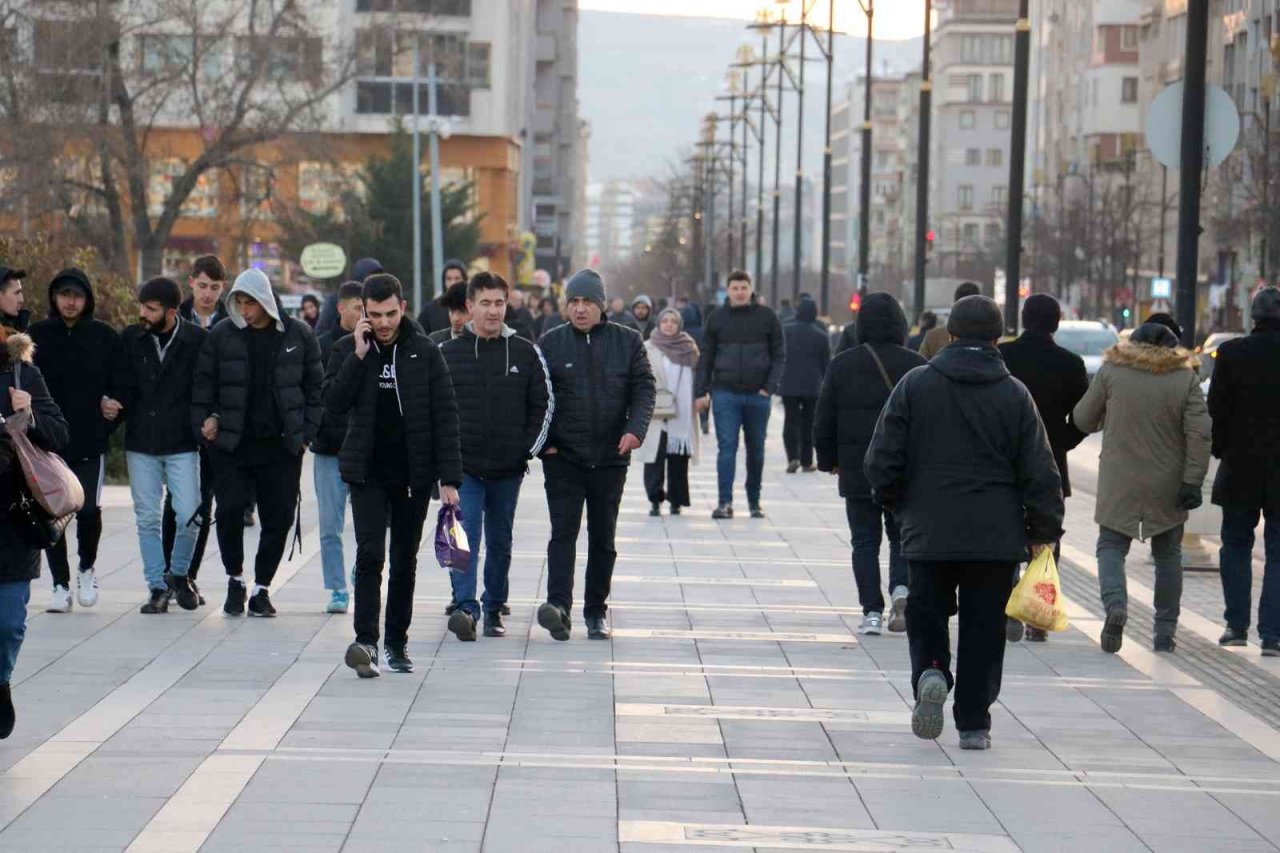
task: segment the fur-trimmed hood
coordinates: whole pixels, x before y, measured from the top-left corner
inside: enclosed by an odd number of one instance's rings
[[[1201,360],[1195,355],[1182,347],[1172,348],[1162,347],[1128,341],[1122,341],[1105,350],[1103,357],[1104,363],[1130,368],[1155,375],[1163,375],[1182,370],[1198,370]]]
[[[7,368],[17,360],[29,364],[33,362],[35,346],[31,337],[27,333],[11,332],[3,340],[4,346],[0,348],[0,370]]]

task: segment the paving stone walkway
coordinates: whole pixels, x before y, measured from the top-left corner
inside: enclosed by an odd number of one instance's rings
[[[1132,641],[1114,658],[1097,651],[1097,610],[1073,600],[1073,627],[1044,645],[1010,645],[990,753],[961,753],[951,724],[937,743],[911,736],[906,637],[860,638],[844,511],[831,477],[781,473],[780,408],[771,423],[764,521],[711,522],[715,491],[713,458],[693,469],[694,509],[681,517],[648,518],[638,470],[631,475],[619,528],[619,558],[613,593],[614,641],[556,643],[530,622],[542,587],[547,518],[537,465],[525,486],[517,524],[509,637],[462,645],[444,630],[448,577],[423,552],[411,645],[418,671],[361,682],[340,661],[351,634],[350,616],[324,616],[313,500],[305,502],[305,552],[283,567],[274,592],[281,618],[251,621],[221,616],[222,579],[213,541],[202,579],[211,604],[198,612],[143,617],[141,572],[128,502],[107,509],[98,607],[65,615],[44,614],[48,576],[35,584],[28,639],[15,677],[20,727],[0,748],[0,851],[388,851],[469,851],[473,853],[686,853],[708,849],[772,851],[1276,851],[1280,841],[1280,731],[1226,696],[1216,678],[1192,674]],[[1086,528],[1066,561],[1077,590],[1090,570]],[[1267,680],[1279,676],[1254,648],[1235,655]],[[1086,526],[1092,497],[1073,497],[1072,525]],[[1217,625],[1217,612],[1183,611],[1203,633]]]

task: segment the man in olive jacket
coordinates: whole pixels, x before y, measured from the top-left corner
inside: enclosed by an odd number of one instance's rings
[[[551,524],[551,537],[548,546],[548,600],[538,610],[538,623],[559,641],[570,639],[576,546],[585,502],[588,520],[588,547],[584,615],[590,639],[608,639],[607,604],[616,555],[615,538],[617,515],[632,452],[643,444],[655,404],[655,382],[640,333],[604,319],[605,293],[602,278],[590,269],[575,274],[566,285],[566,313],[570,322],[545,334],[540,341],[550,375],[556,404],[548,438],[541,455]]]

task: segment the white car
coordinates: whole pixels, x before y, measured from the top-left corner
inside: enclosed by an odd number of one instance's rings
[[[1108,324],[1092,321],[1062,321],[1053,338],[1057,344],[1082,357],[1085,363],[1090,382],[1100,369],[1104,352],[1119,340],[1117,333]]]

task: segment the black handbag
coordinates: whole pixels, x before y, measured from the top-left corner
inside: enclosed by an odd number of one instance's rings
[[[74,515],[68,515],[57,518],[50,515],[31,495],[24,482],[19,488],[19,500],[8,508],[10,520],[20,539],[31,547],[42,550],[52,547],[62,539],[66,529]]]

